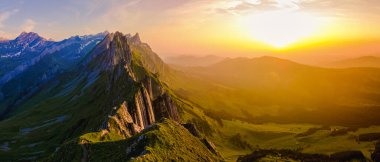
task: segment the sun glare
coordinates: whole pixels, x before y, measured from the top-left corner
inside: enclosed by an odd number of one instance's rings
[[[304,38],[311,36],[317,32],[321,25],[321,21],[316,17],[309,14],[296,12],[284,11],[274,11],[270,12],[267,12],[244,17],[242,23],[242,25],[245,29],[254,39],[270,45],[277,48],[284,48],[290,46],[290,45],[302,40]]]

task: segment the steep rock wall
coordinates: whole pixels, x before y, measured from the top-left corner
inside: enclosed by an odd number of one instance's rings
[[[139,126],[134,122],[132,117],[128,111],[127,104],[126,102],[123,102],[121,106],[119,108],[115,107],[113,108],[114,110],[112,115],[110,115],[105,127],[102,129],[106,129],[106,130],[111,132],[115,132],[121,136],[125,137],[126,138],[131,136],[141,131],[143,128]]]
[[[124,35],[120,33],[116,33],[114,34],[109,34],[104,41],[100,43],[101,47],[97,47],[95,51],[100,52],[100,54],[95,54],[93,60],[99,61],[99,63],[95,65],[96,69],[100,68],[108,72],[106,86],[110,95],[114,95],[111,107],[113,107],[109,115],[103,125],[101,129],[107,132],[114,132],[124,137],[129,137],[154,124],[155,122],[164,118],[168,118],[179,122],[179,117],[177,109],[170,97],[165,91],[160,82],[146,71],[146,74],[140,75],[145,71],[140,68],[139,75],[145,77],[139,81],[137,78],[137,72],[132,65],[133,60],[132,55],[133,52],[130,46],[132,42]]]
[[[177,108],[175,104],[172,100],[170,96],[166,93],[164,93],[164,94],[160,96],[155,100],[153,104],[155,108],[155,112],[156,118],[157,120],[161,120],[163,118],[168,118],[177,121],[181,120],[180,119],[179,114]]]
[[[133,111],[134,116],[133,116],[135,120],[140,127],[144,128],[149,125],[153,124],[155,122],[155,118],[151,101],[150,97],[145,87],[143,87],[139,89],[135,95],[135,102]]]

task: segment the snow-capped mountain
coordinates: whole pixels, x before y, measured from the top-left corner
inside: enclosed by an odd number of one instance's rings
[[[35,33],[27,33],[23,32],[16,39],[0,42],[0,85],[4,84],[12,79],[16,76],[29,68],[37,63],[47,55],[55,55],[52,57],[62,58],[61,62],[74,63],[80,59],[91,49],[98,43],[102,40],[107,33],[106,32],[97,34],[96,35],[78,36],[72,37],[58,42],[50,41],[42,37]]]
[[[16,39],[12,40],[8,40],[0,42],[0,58],[7,58],[20,57],[21,55],[40,52],[46,48],[48,46],[53,44],[55,42],[47,41],[45,38],[41,37],[36,33],[30,32],[32,33],[28,33],[22,32]]]
[[[101,42],[108,33],[104,32],[94,35],[76,36],[60,41],[50,41],[42,37],[35,33],[21,33],[18,37],[13,40],[9,40],[0,42],[0,105],[16,105],[29,97],[39,90],[43,85],[52,80],[59,75],[69,71],[81,60],[85,57],[87,53],[93,49],[99,42]],[[18,99],[17,96],[24,96]]]

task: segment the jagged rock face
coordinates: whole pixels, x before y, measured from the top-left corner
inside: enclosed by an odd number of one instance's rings
[[[180,120],[178,111],[176,106],[169,95],[166,93],[164,93],[164,94],[158,97],[154,102],[155,112],[156,118],[157,120],[161,120],[163,118],[167,118],[172,119],[176,121],[178,121]]]
[[[123,69],[127,65],[130,69],[132,55],[131,57],[131,51],[128,43],[127,42],[127,37],[123,36],[121,33],[117,32],[118,33],[112,33],[107,35],[103,41],[99,43],[99,45],[95,47],[93,51],[90,55],[84,62],[84,66],[88,66],[86,65],[91,62],[95,62],[98,64],[96,65],[92,65],[97,67],[95,68],[102,71],[110,71],[114,70]],[[91,69],[89,70],[93,70],[95,69]]]
[[[111,113],[106,123],[107,125],[102,128],[112,132],[115,132],[122,136],[126,137],[130,137],[135,134],[140,132],[144,129],[148,127],[158,121],[164,118],[168,118],[179,122],[180,118],[177,109],[177,108],[171,99],[169,95],[166,93],[156,99],[153,103],[147,90],[145,87],[141,87],[135,94],[134,99],[129,105],[124,101],[122,105],[118,108],[114,107],[116,113]]]
[[[125,102],[123,102],[121,106],[119,108],[115,107],[114,108],[114,112],[110,113],[113,114],[108,117],[109,119],[103,129],[105,129],[112,132],[115,132],[120,135],[126,138],[127,137],[129,137],[141,131],[142,129],[143,128],[135,124],[133,119],[129,112],[128,113],[127,103]]]
[[[115,33],[112,41],[110,44],[110,49],[111,49],[109,53],[109,58],[111,58],[113,59],[109,62],[114,66],[119,64],[126,65],[130,66],[132,57],[130,48],[127,42],[127,38],[120,33]]]
[[[130,36],[129,39],[131,42],[131,43],[136,44],[141,44],[142,43],[140,38],[139,33],[137,33],[133,36]]]
[[[147,90],[151,100],[153,101],[157,99],[160,96],[164,94],[164,90],[161,85],[151,78],[149,77],[146,78],[141,81],[144,86]]]
[[[125,101],[114,111],[116,113],[111,113],[107,120],[107,126],[102,128],[112,132],[115,132],[125,137],[129,137],[139,132],[153,124],[158,121],[164,118],[168,118],[176,121],[180,120],[177,109],[170,96],[165,93],[157,98],[153,103],[151,97],[146,87],[142,86],[136,91],[134,95],[133,100],[128,103]]]
[[[121,106],[115,105],[109,107],[115,106],[119,108],[115,112],[110,114],[107,120],[107,126],[101,128],[113,132],[115,132],[125,137],[128,137],[139,132],[163,118],[168,118],[179,122],[179,116],[175,105],[168,94],[164,92],[163,87],[147,74],[143,74],[144,79],[140,79],[136,77],[137,75],[133,68],[132,63],[134,61],[132,56],[133,50],[130,46],[135,46],[141,42],[139,36],[137,35],[130,37],[118,32],[107,35],[105,39],[94,49],[95,53],[89,55],[90,56],[84,65],[91,65],[88,67],[96,67],[88,69],[92,71],[97,70],[106,72],[108,80],[107,84],[108,93],[114,98],[113,103],[122,103]],[[96,64],[92,63],[95,59]],[[132,98],[128,98],[128,96],[133,96]],[[139,75],[141,77],[141,70]],[[139,85],[137,87],[133,85]]]
[[[133,116],[138,125],[143,128],[152,124],[155,122],[155,118],[151,101],[150,97],[145,87],[140,88],[135,95],[135,103],[134,116]]]

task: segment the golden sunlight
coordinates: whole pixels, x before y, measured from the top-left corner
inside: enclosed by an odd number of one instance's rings
[[[254,39],[262,42],[277,48],[284,48],[302,40],[303,39],[311,36],[317,34],[318,29],[320,29],[322,22],[319,18],[310,14],[302,13],[298,12],[284,11],[271,11],[269,12],[261,13],[253,15],[243,17],[241,21],[242,26],[250,35]]]

